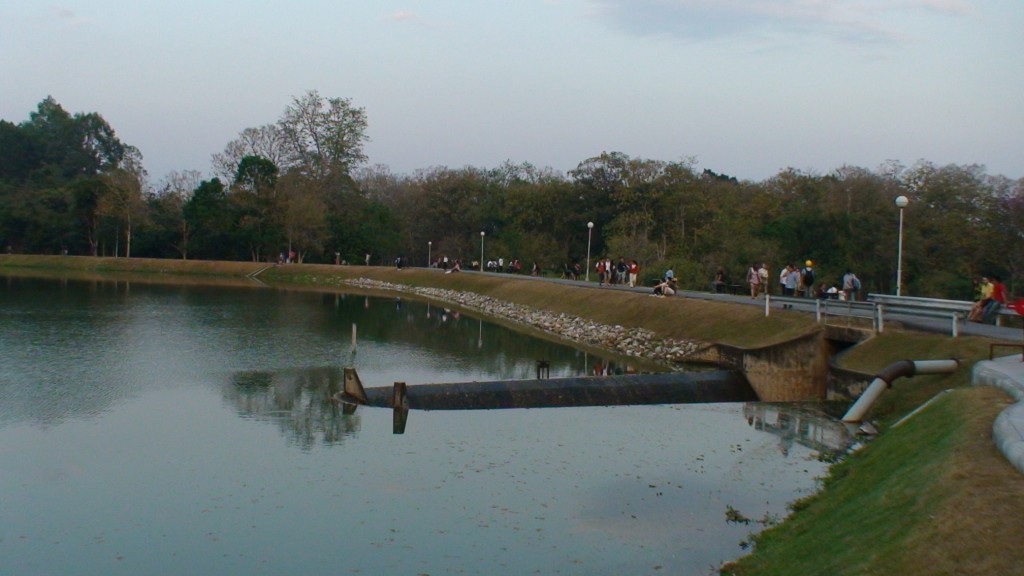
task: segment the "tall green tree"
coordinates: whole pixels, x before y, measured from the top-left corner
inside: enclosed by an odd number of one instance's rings
[[[248,157],[259,157],[267,160],[279,167],[287,167],[290,153],[289,145],[279,124],[269,124],[255,128],[247,128],[242,131],[237,138],[228,143],[223,152],[212,155],[212,163],[215,176],[226,182],[233,181],[243,158]]]
[[[80,113],[73,116],[51,97],[47,97],[30,116],[29,121],[22,128],[32,141],[41,158],[42,168],[49,169],[53,176],[65,179],[105,173],[121,167],[129,150],[117,137],[112,127],[98,113]]]
[[[107,190],[107,183],[100,177],[80,177],[73,182],[70,188],[74,215],[77,221],[77,229],[82,230],[89,256],[98,256],[100,227],[102,214],[101,201]]]
[[[23,182],[42,165],[41,156],[37,148],[36,143],[23,128],[4,120],[0,120],[0,174],[0,181],[15,182]]]
[[[149,249],[153,255],[174,252],[183,259],[187,259],[193,230],[188,220],[184,217],[183,210],[186,203],[202,180],[202,175],[197,171],[187,170],[185,171],[172,171],[165,176],[161,185],[148,199],[150,221],[154,228],[150,234],[158,244]]]
[[[190,231],[187,248],[191,254],[210,259],[226,259],[234,256],[231,251],[230,226],[231,228],[229,205],[225,187],[217,177],[210,180],[201,182],[182,206],[182,216]]]
[[[147,173],[143,167],[141,154],[137,150],[131,149],[122,160],[122,165],[104,175],[106,190],[100,199],[99,208],[101,214],[113,218],[118,224],[118,230],[125,236],[125,257],[131,257],[132,241],[135,227],[143,223],[147,215],[145,199],[145,192]]]
[[[911,167],[902,177],[911,202],[906,209],[907,219],[907,240],[904,244],[905,280],[911,294],[943,285],[951,297],[970,298],[972,294],[971,279],[978,276],[991,274],[1000,267],[997,255],[992,250],[996,237],[989,216],[999,203],[986,181],[983,167],[977,165],[959,166],[953,165],[939,166],[923,161]]]
[[[366,159],[363,147],[368,138],[366,134],[367,118],[364,109],[353,106],[349,98],[325,98],[315,90],[310,90],[300,97],[295,97],[280,119],[278,125],[288,146],[288,167],[299,167],[309,177],[317,179],[336,173],[348,174]]]
[[[283,213],[285,205],[277,190],[278,167],[267,159],[255,156],[246,156],[240,163],[228,198],[233,208],[235,231],[236,237],[246,245],[249,257],[254,262],[260,261],[283,246],[285,238],[283,230]]]
[[[297,171],[291,171],[283,176],[278,183],[278,191],[281,195],[282,209],[282,221],[289,251],[295,250],[300,263],[305,261],[308,253],[323,254],[324,244],[328,236],[326,196],[320,182],[316,181]]]

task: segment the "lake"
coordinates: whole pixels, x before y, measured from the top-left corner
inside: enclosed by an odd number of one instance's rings
[[[726,522],[730,508],[754,520],[780,518],[789,502],[811,493],[826,469],[817,452],[839,442],[831,421],[777,406],[754,404],[670,405],[470,411],[412,411],[404,434],[392,434],[392,410],[361,407],[350,415],[329,398],[340,389],[341,367],[354,364],[366,386],[534,378],[537,359],[548,359],[552,377],[589,374],[597,363],[627,372],[648,367],[517,332],[455,310],[405,299],[278,289],[0,277],[0,356],[0,563],[3,574],[175,574],[707,574],[721,562],[744,554],[740,545],[759,525]]]

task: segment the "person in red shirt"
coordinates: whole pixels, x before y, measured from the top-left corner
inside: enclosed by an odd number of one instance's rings
[[[1001,307],[1006,305],[1007,299],[1007,294],[1006,287],[999,276],[993,276],[992,281],[992,292],[989,301],[985,306],[983,314],[983,320],[988,323],[994,323],[997,314]]]

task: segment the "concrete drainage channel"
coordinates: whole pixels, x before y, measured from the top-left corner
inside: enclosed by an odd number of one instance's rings
[[[996,359],[977,362],[974,367],[971,382],[975,385],[987,385],[997,387],[1011,396],[1016,402],[997,417],[993,426],[993,435],[996,445],[1010,462],[1024,474],[1024,357],[1016,355]]]

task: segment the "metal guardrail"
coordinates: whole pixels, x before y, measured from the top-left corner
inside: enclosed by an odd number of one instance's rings
[[[791,308],[798,305],[802,307],[813,306],[817,323],[828,323],[829,317],[856,318],[870,320],[874,331],[879,332],[883,330],[883,320],[878,314],[878,306],[869,302],[832,299],[811,299],[807,298],[767,295],[765,299],[765,316],[769,315],[773,303],[781,304],[785,308]]]
[[[816,318],[819,323],[828,324],[829,317],[840,318],[857,318],[870,320],[872,330],[881,333],[884,329],[884,319],[879,313],[879,309],[874,304],[860,301],[851,301],[832,299],[818,299],[816,305]]]
[[[950,321],[950,334],[958,338],[960,323],[964,321],[975,303],[963,301],[870,294],[867,301],[852,301],[832,299],[818,299],[812,300],[803,298],[765,295],[765,316],[769,315],[773,304],[779,304],[784,308],[791,308],[796,305],[809,306],[812,302],[815,308],[816,320],[820,323],[828,323],[828,317],[860,318],[870,320],[872,325],[872,330],[879,333],[883,332],[886,316],[896,314],[901,315],[944,319]],[[1000,314],[1016,315],[1010,310],[1001,310]]]
[[[911,308],[916,308],[969,313],[975,303],[969,301],[903,296],[870,293],[867,297],[867,301],[885,305],[901,306]]]
[[[907,307],[915,309],[926,309],[950,311],[956,311],[962,314],[965,320],[976,303],[969,301],[914,297],[877,294],[868,294],[868,300],[882,304]],[[1002,305],[995,313],[995,325],[1004,326],[1003,319],[1019,315],[1013,310]]]
[[[952,337],[957,337],[959,333],[959,325],[961,321],[965,320],[973,307],[975,303],[967,301],[879,294],[869,294],[867,299],[881,308],[883,317],[886,311],[896,314],[941,318],[950,320]]]

